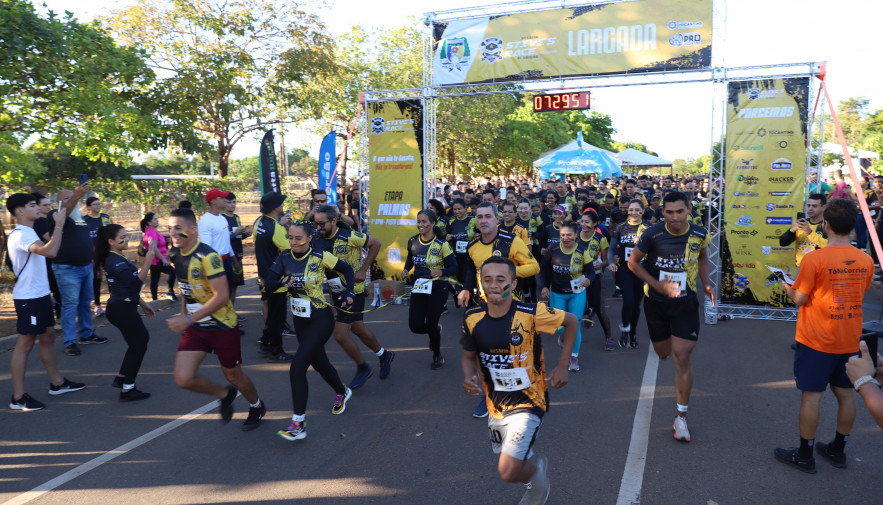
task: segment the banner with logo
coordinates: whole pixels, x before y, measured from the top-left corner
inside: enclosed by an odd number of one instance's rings
[[[369,233],[380,240],[382,247],[377,259],[377,268],[372,269],[372,279],[386,279],[400,275],[407,257],[407,243],[409,238],[417,233],[417,213],[422,209],[423,199],[422,187],[423,171],[423,127],[422,106],[420,100],[403,100],[369,104],[368,110],[369,132]]]
[[[271,130],[266,132],[261,142],[259,154],[260,176],[260,180],[261,194],[265,194],[271,191],[281,192],[274,143],[273,131]]]
[[[318,187],[326,191],[329,204],[337,204],[338,193],[337,189],[336,156],[336,135],[334,131],[330,131],[323,139],[320,145],[318,175]]]
[[[525,80],[584,75],[692,69],[709,67],[711,62],[712,0],[638,0],[632,1],[484,17],[433,24],[433,86],[493,81]]]
[[[792,305],[781,284],[770,268],[780,269],[795,278],[795,245],[780,246],[779,237],[790,228],[804,208],[804,191],[807,154],[807,110],[809,87],[809,78],[791,78],[730,82],[728,86],[728,111],[726,140],[724,232],[721,245],[721,300],[736,304],[781,307]]]

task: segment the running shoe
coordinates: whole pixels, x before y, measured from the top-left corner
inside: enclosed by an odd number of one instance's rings
[[[125,402],[137,401],[150,398],[151,394],[139,390],[136,388],[126,391],[121,391],[119,395],[119,402]]]
[[[81,390],[85,388],[85,383],[74,382],[67,379],[63,377],[63,383],[57,386],[50,384],[49,395],[59,395],[67,393]]]
[[[431,370],[437,370],[443,367],[445,363],[445,361],[442,355],[440,354],[436,354],[438,355],[434,355],[432,361],[431,366]]]
[[[379,378],[382,380],[387,378],[391,371],[391,364],[395,356],[395,352],[386,349],[382,357],[380,357],[380,369]]]
[[[687,425],[686,416],[676,416],[673,426],[674,432],[674,439],[685,442],[691,442],[691,437]]]
[[[295,331],[286,325],[283,326],[282,335],[284,337],[296,337],[296,335]]]
[[[262,400],[259,407],[250,407],[247,418],[241,427],[242,431],[250,431],[258,427],[261,423],[262,419],[265,415],[267,411],[265,404]]]
[[[604,350],[607,351],[614,351],[616,347],[616,344],[612,337],[608,337],[606,340]]]
[[[619,288],[620,287],[616,287],[612,295],[612,298],[621,298],[622,296],[621,292]]]
[[[571,356],[569,362],[568,371],[579,371],[580,369],[578,359],[579,358],[575,356]]]
[[[486,401],[486,399],[483,395],[478,405],[474,408],[473,413],[473,417],[478,418],[484,418],[488,416],[488,411]]]
[[[96,344],[103,344],[108,342],[108,339],[105,337],[100,337],[93,333],[91,336],[78,339],[81,345]]]
[[[238,315],[237,318],[238,324],[242,325],[243,324],[246,322],[247,318],[241,315]]]
[[[442,311],[441,315],[446,315],[448,312],[448,308],[446,303],[443,307],[443,311]]]
[[[331,413],[337,415],[342,414],[345,410],[347,401],[349,400],[352,395],[352,390],[348,387],[347,387],[344,394],[337,394],[335,400]]]
[[[806,473],[812,474],[816,473],[814,458],[803,459],[799,457],[798,450],[797,448],[788,449],[780,448],[775,448],[774,453],[776,459],[783,463],[793,466]]]
[[[40,410],[45,408],[45,404],[35,399],[25,392],[17,401],[14,397],[11,397],[9,408],[13,410],[32,411]]]
[[[79,356],[81,353],[81,351],[76,343],[73,343],[65,347],[65,354],[69,356]]]
[[[288,428],[284,430],[280,430],[276,433],[287,440],[293,441],[302,439],[306,438],[307,434],[305,428],[305,422],[292,421],[292,422]]]
[[[93,312],[95,317],[98,317],[104,315],[105,313],[104,309],[99,305],[96,305]]]
[[[228,393],[220,402],[220,408],[221,418],[224,423],[229,423],[233,417],[234,409],[233,404],[238,392],[236,388],[232,386],[228,386]]]
[[[367,380],[369,378],[373,375],[374,371],[370,366],[365,365],[365,368],[357,371],[355,375],[348,385],[349,389],[357,389],[363,386]]]
[[[546,503],[550,493],[550,484],[547,473],[548,463],[546,456],[537,456],[535,462],[537,466],[537,470],[531,479],[529,486],[525,494],[518,505],[543,505]]]
[[[258,343],[258,354],[263,357],[265,357],[269,355],[270,354],[269,345],[259,340]]]
[[[165,295],[166,300],[172,301],[175,302],[179,301],[178,297],[176,296],[174,292],[170,292]]]
[[[288,362],[292,360],[294,356],[283,351],[274,354],[270,354],[266,357],[268,362]]]
[[[619,340],[619,346],[622,348],[629,348],[630,332],[630,327],[624,327],[620,325],[621,334]]]
[[[820,442],[816,442],[815,445],[816,452],[829,461],[831,465],[837,468],[848,468],[845,451],[835,452],[831,451],[829,443]]]
[[[630,334],[629,339],[629,344],[632,349],[636,349],[638,348],[638,344],[636,339],[636,335],[632,334]]]

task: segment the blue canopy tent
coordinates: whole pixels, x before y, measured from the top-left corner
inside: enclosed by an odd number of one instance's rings
[[[554,174],[576,175],[597,174],[600,179],[623,175],[618,160],[603,151],[580,149],[572,151],[563,151],[556,153],[541,166],[539,172],[541,179],[547,179]]]

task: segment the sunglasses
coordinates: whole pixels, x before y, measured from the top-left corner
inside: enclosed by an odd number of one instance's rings
[[[327,201],[327,199],[321,199],[323,200],[316,199],[315,202],[318,203],[326,203]]]

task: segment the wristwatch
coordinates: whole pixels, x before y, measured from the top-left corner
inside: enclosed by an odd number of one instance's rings
[[[854,384],[854,387],[857,392],[859,392],[861,387],[867,383],[871,383],[875,384],[878,388],[882,386],[878,380],[869,375],[865,375],[856,380]]]

